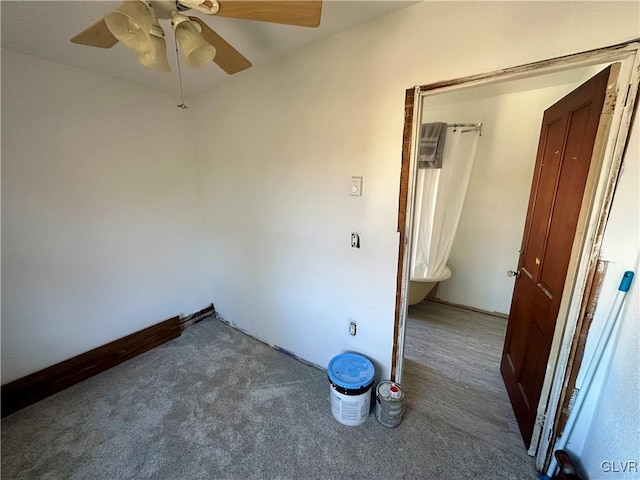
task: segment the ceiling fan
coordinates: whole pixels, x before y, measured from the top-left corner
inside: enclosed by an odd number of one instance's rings
[[[170,70],[167,60],[164,32],[158,20],[170,20],[177,40],[187,64],[193,67],[201,67],[213,61],[228,74],[233,74],[253,66],[248,60],[197,16],[188,16],[182,13],[192,9],[210,15],[310,27],[317,27],[320,23],[322,0],[183,0],[135,1],[125,0],[118,9],[106,12],[103,18],[73,37],[70,41],[77,44],[106,48],[110,48],[119,41],[136,52],[136,61],[144,66],[164,71]]]

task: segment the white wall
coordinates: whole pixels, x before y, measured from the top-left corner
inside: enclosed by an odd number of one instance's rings
[[[8,382],[181,313],[191,313],[213,302],[204,279],[202,227],[192,140],[183,111],[176,108],[175,98],[50,62],[2,50],[2,383]]]
[[[422,122],[442,121],[450,123],[483,123],[482,131],[462,215],[448,262],[453,274],[450,279],[438,285],[437,297],[446,302],[504,314],[509,312],[513,290],[514,280],[506,275],[507,270],[516,270],[527,208],[543,111],[578,85],[570,84],[496,95],[465,101],[456,101],[460,94],[456,92],[433,97],[438,103],[431,105],[430,96],[425,98]]]
[[[545,9],[535,2],[425,2],[327,39],[262,68],[258,68],[197,98],[192,108],[198,124],[198,154],[204,188],[208,263],[213,275],[212,288],[217,307],[226,319],[269,343],[276,344],[324,367],[332,356],[345,350],[357,350],[377,361],[381,378],[390,376],[398,240],[396,228],[405,89],[416,85],[493,70],[625,41],[638,36],[638,3],[545,3]],[[364,175],[364,197],[352,198],[348,194],[349,176]],[[361,233],[362,249],[354,250],[348,246],[351,231]],[[348,319],[355,319],[359,326],[356,338],[347,334]]]

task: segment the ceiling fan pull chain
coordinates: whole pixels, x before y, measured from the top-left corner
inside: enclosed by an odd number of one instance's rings
[[[184,109],[188,109],[189,107],[184,103],[183,88],[182,83],[181,70],[179,56],[177,40],[174,34],[174,39],[175,47],[177,62],[177,67],[179,78],[180,93],[181,103],[176,106],[179,108]]]

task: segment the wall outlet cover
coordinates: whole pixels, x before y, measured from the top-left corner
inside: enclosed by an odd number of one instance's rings
[[[363,178],[362,176],[355,176],[351,178],[350,191],[350,195],[353,196],[362,196]]]
[[[352,233],[351,236],[351,247],[354,248],[360,248],[360,241],[359,234],[357,233]]]
[[[357,325],[355,321],[350,321],[349,326],[349,331],[350,335],[355,336],[357,331]]]

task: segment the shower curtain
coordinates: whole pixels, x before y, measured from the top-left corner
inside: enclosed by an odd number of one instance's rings
[[[448,129],[443,152],[442,168],[420,168],[417,173],[410,278],[414,280],[436,278],[443,274],[451,250],[463,207],[476,154],[480,130],[459,128],[455,130]]]

